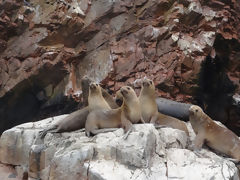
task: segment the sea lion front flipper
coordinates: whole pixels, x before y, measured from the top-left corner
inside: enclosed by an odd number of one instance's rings
[[[151,123],[155,125],[158,118],[158,111],[157,114],[153,115],[150,120],[150,124]]]
[[[199,150],[203,145],[205,138],[204,140],[205,134],[205,132],[201,131],[196,135],[196,136],[193,142],[194,146],[195,151],[196,150]]]
[[[143,118],[141,117],[140,121],[144,124],[145,124],[145,122]]]
[[[130,133],[131,131],[132,133],[133,127],[132,125],[128,131],[127,131],[123,137],[124,140],[126,140]]]
[[[131,121],[128,120],[124,114],[124,112],[122,112],[121,115],[121,122],[123,129],[124,127],[124,132],[126,133],[124,137],[124,139],[128,139],[127,138],[129,134],[133,129],[133,125],[132,125]]]

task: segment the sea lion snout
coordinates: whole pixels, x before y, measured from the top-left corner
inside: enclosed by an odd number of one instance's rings
[[[189,113],[193,113],[194,111],[194,110],[193,106],[190,106],[189,111]]]
[[[131,95],[130,91],[131,93],[132,88],[129,86],[124,86],[120,88],[120,91],[123,96],[125,96],[130,93]]]
[[[197,114],[202,111],[200,107],[195,105],[192,105],[189,109],[189,113],[190,115]]]
[[[148,81],[143,81],[143,86],[147,87],[151,85],[150,84]]]
[[[99,84],[93,83],[91,83],[89,87],[92,89],[96,89],[98,85]]]
[[[153,84],[152,80],[145,78],[144,78],[142,82],[143,87],[150,87],[152,84],[153,86]]]
[[[92,82],[92,79],[87,76],[88,75],[84,75],[82,78],[83,81],[88,80],[90,82]]]
[[[128,94],[128,91],[126,89],[122,88],[121,87],[120,91],[123,96],[126,94]]]
[[[194,115],[194,110],[193,112],[190,108],[189,110],[189,114],[192,115]]]

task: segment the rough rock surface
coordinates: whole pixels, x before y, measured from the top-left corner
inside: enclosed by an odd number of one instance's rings
[[[113,132],[105,133],[89,138],[85,136],[84,132],[77,131],[69,133],[54,134],[48,133],[44,140],[40,140],[38,136],[38,132],[50,124],[58,121],[67,115],[63,115],[37,122],[22,124],[6,131],[2,135],[0,141],[0,162],[6,164],[14,165],[18,176],[22,176],[28,174],[28,178],[33,180],[41,178],[43,180],[52,179],[50,180],[79,179],[100,180],[104,179],[108,180],[117,179],[147,179],[151,180],[160,179],[197,179],[226,179],[239,180],[238,171],[234,163],[204,148],[196,154],[188,148],[194,138],[194,134],[189,123],[190,139],[186,136],[185,132],[170,128],[155,129],[152,124],[142,124],[134,125],[134,130],[125,141],[123,138],[123,130],[120,129]]]
[[[225,68],[227,75],[237,86],[236,94],[240,92],[239,80],[240,74],[240,2],[235,0],[224,1],[184,0],[161,1],[149,0],[56,0],[41,1],[37,0],[26,1],[12,0],[1,0],[0,5],[0,120],[0,133],[12,126],[26,122],[73,111],[77,104],[73,99],[79,102],[81,91],[80,80],[83,75],[88,75],[98,82],[102,81],[111,91],[116,91],[124,84],[132,83],[136,80],[146,75],[153,79],[158,89],[158,95],[179,101],[186,102],[192,101],[193,92],[196,87],[197,76],[199,72],[201,63],[210,52],[213,56],[218,55],[223,59],[227,57],[228,64]],[[235,118],[232,122],[229,118],[223,121],[230,121],[239,129],[239,118]],[[237,117],[239,117],[239,111],[237,111]]]
[[[6,165],[0,164],[0,174],[1,180],[19,180],[23,179],[21,180],[27,180],[20,177],[18,177],[16,171],[13,167]]]

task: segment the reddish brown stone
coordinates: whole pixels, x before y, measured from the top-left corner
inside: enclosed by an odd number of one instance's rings
[[[8,68],[9,72],[13,72],[19,69],[21,65],[20,61],[17,59],[12,57],[12,59],[11,57],[8,61]]]
[[[32,7],[20,5],[21,1],[14,1],[9,0],[0,2],[0,9],[4,9],[0,15],[0,94],[2,98],[8,91],[18,90],[18,86],[22,84],[28,78],[34,81],[41,81],[44,87],[50,85],[57,87],[60,80],[56,82],[56,77],[61,76],[61,90],[54,90],[61,94],[65,94],[66,87],[69,83],[67,75],[61,74],[62,70],[70,72],[69,66],[74,66],[76,70],[76,87],[80,87],[78,83],[83,76],[87,75],[99,82],[103,80],[103,85],[114,91],[127,84],[133,83],[136,79],[140,79],[146,76],[154,80],[155,85],[159,87],[157,95],[183,102],[192,100],[193,90],[196,86],[197,76],[200,71],[201,64],[207,55],[214,51],[210,56],[214,57],[219,56],[229,58],[229,66],[225,68],[231,80],[238,85],[236,93],[240,93],[239,83],[240,71],[240,25],[240,6],[238,1],[222,1],[218,0],[210,1],[191,1],[187,0],[175,1],[164,0],[160,1],[147,0],[107,1],[92,1],[81,3],[76,7],[68,1],[70,5],[59,2],[52,4],[43,3],[38,5],[51,8],[39,8],[39,14],[35,17],[36,4],[32,3]],[[68,94],[75,93],[70,86]],[[45,71],[50,69],[51,73],[45,76]],[[76,95],[71,95],[76,99]],[[27,89],[32,87],[28,85]]]

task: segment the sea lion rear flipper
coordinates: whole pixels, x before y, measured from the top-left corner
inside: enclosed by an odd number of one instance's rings
[[[57,126],[55,126],[45,129],[41,130],[43,131],[39,131],[39,135],[42,140],[44,137],[45,137],[47,133],[53,130],[57,130]]]

